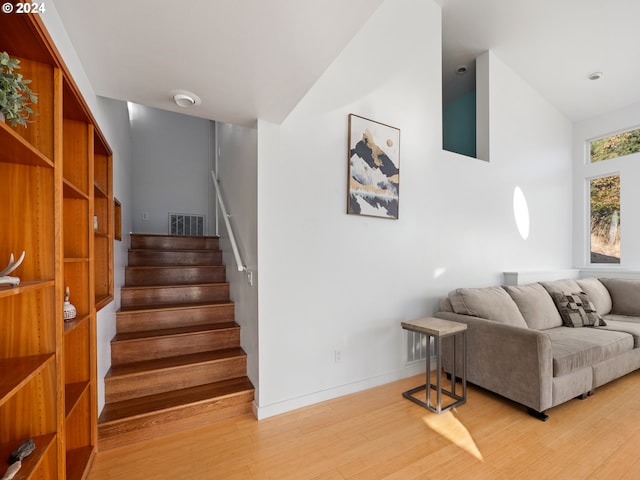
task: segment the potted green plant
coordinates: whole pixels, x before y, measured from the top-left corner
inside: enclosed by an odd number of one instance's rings
[[[23,78],[22,74],[16,72],[20,67],[20,60],[10,57],[7,52],[0,52],[0,117],[4,117],[12,126],[20,125],[25,126],[29,121],[29,116],[35,113],[29,105],[37,103],[37,95],[29,87],[31,80]]]

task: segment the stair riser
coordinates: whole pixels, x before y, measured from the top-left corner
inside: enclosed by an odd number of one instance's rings
[[[229,284],[215,284],[213,285],[183,286],[170,286],[158,288],[128,288],[126,287],[121,289],[121,306],[126,307],[152,305],[181,304],[188,303],[221,302],[229,301]]]
[[[135,362],[188,354],[236,347],[240,347],[240,327],[236,328],[168,337],[130,340],[126,341],[115,341],[111,343],[112,366]]]
[[[199,325],[229,322],[234,320],[234,304],[202,306],[198,308],[193,308],[174,310],[160,310],[156,311],[126,312],[121,311],[116,314],[117,331],[120,333],[126,333],[183,327],[190,325]]]
[[[159,266],[182,265],[222,265],[222,253],[218,251],[154,251],[134,250],[136,251],[129,251],[128,258],[128,266]]]
[[[186,236],[182,237],[168,236],[157,236],[131,235],[130,241],[131,245],[131,249],[212,249],[217,250],[219,247],[219,241],[217,237],[196,237]]]
[[[232,357],[202,364],[190,365],[168,369],[143,372],[133,375],[110,377],[105,377],[105,401],[109,403],[191,387],[239,377],[246,375],[246,357]]]
[[[166,412],[155,413],[136,418],[129,419],[125,421],[103,424],[99,424],[98,429],[100,451],[134,443],[144,440],[197,427],[225,419],[252,413],[253,391],[249,391],[235,396],[216,399],[195,405],[188,405]]]
[[[169,266],[167,267],[127,267],[125,270],[125,285],[130,286],[174,285],[193,284],[226,282],[226,271],[225,267],[183,267]]]

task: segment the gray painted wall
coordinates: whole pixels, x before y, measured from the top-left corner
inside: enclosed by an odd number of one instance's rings
[[[132,180],[133,186],[133,233],[168,233],[168,213],[202,214],[207,216],[206,225],[210,225],[208,200],[211,183],[209,174],[213,147],[213,139],[210,121],[139,105],[130,105],[133,154]],[[207,226],[207,233],[213,233],[212,229]],[[148,220],[143,220],[143,213],[147,216]]]

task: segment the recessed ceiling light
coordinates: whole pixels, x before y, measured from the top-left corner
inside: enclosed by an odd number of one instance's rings
[[[599,71],[597,71],[589,74],[587,77],[590,80],[597,80],[599,79],[603,76],[603,72]]]
[[[183,108],[187,108],[195,105],[199,105],[201,102],[200,98],[196,95],[190,92],[186,91],[174,91],[170,93],[172,99],[175,104]]]
[[[466,65],[458,65],[455,70],[455,73],[459,75],[463,75],[467,73],[468,69],[468,66]]]

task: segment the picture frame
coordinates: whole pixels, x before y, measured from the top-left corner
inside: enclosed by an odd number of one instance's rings
[[[399,215],[400,134],[400,129],[354,114],[349,114],[348,129],[348,176],[347,199],[347,214],[393,219],[398,219]]]

